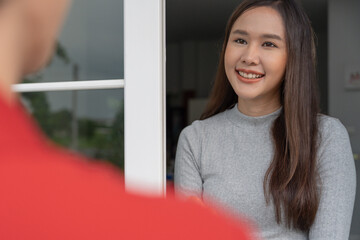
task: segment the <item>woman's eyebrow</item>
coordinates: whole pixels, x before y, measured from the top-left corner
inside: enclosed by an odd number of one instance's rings
[[[275,34],[271,34],[265,33],[267,34],[263,34],[262,33],[261,38],[272,39],[278,40],[281,41],[283,40],[279,35]],[[231,33],[233,34],[237,34],[247,36],[250,34],[246,31],[238,29],[235,30]]]
[[[261,35],[262,38],[266,38],[275,39],[281,41],[283,40],[281,37],[275,34],[265,34]]]
[[[235,29],[237,30],[235,30],[231,33],[234,34],[247,35],[245,36],[249,35],[249,33],[243,30]]]

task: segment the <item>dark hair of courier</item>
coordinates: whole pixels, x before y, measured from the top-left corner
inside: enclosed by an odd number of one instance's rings
[[[268,6],[278,11],[282,17],[285,28],[288,59],[284,76],[280,91],[280,101],[282,105],[282,111],[272,125],[272,134],[274,145],[274,157],[264,177],[264,193],[268,205],[272,199],[275,206],[275,217],[278,224],[284,221],[289,228],[293,227],[305,232],[309,230],[314,221],[319,204],[318,180],[318,172],[316,166],[317,138],[318,131],[317,116],[319,111],[315,64],[316,60],[314,34],[309,20],[303,9],[293,0],[244,0],[235,10],[228,21],[216,77],[209,101],[201,119],[205,119],[231,108],[237,103],[238,99],[227,78],[224,66],[224,59],[226,47],[233,24],[243,12],[249,9],[261,6]]]

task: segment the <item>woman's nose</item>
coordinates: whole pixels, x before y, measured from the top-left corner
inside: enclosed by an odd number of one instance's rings
[[[241,62],[246,64],[247,65],[256,65],[260,62],[258,49],[254,46],[248,45],[244,51],[241,57]]]

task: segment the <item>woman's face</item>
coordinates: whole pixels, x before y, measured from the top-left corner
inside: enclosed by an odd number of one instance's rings
[[[279,105],[280,87],[286,67],[287,57],[285,30],[282,18],[278,12],[272,8],[268,7],[257,7],[246,11],[236,20],[232,27],[226,49],[225,54],[225,72],[232,87],[238,96],[239,104],[245,104],[252,103],[264,105],[271,102]]]

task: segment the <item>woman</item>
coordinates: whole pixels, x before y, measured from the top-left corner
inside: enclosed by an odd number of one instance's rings
[[[215,83],[206,109],[199,121],[184,129],[180,136],[175,164],[175,189],[179,195],[199,198],[206,203],[214,200],[233,210],[237,214],[244,214],[254,220],[264,239],[348,239],[355,194],[355,168],[348,135],[342,124],[336,119],[319,114],[316,86],[314,35],[308,18],[302,9],[292,0],[244,0],[231,16],[227,26]]]

